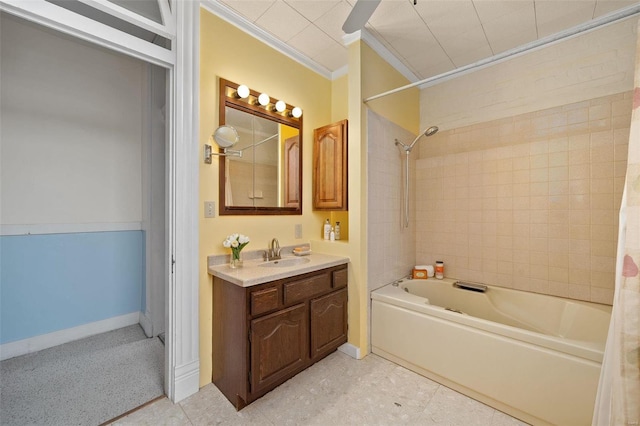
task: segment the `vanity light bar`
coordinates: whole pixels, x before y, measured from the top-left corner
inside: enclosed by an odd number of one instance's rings
[[[267,111],[280,114],[290,118],[299,119],[302,117],[302,108],[290,106],[281,100],[273,102],[270,96],[265,93],[258,93],[249,89],[249,87],[245,85],[238,85],[237,88],[226,86],[226,91],[225,95],[228,97],[243,101],[252,106],[266,109]]]

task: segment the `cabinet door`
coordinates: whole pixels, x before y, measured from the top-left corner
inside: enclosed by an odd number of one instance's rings
[[[256,394],[277,384],[304,367],[308,359],[308,326],[306,305],[303,303],[251,321],[250,337],[251,341],[251,393]]]
[[[313,208],[317,210],[347,210],[347,198],[348,194],[347,181],[347,119],[342,121],[316,129],[314,131],[313,162]]]
[[[311,356],[312,360],[316,360],[328,354],[347,341],[347,288],[342,289],[311,301],[310,307],[311,313]]]

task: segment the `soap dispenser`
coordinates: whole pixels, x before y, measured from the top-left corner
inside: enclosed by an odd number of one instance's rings
[[[323,230],[323,239],[325,240],[329,240],[330,236],[331,229],[331,225],[329,219],[326,219]]]

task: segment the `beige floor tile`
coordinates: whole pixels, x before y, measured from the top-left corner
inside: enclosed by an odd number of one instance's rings
[[[490,407],[448,388],[444,386],[440,386],[420,418],[439,424],[445,424],[453,426],[469,426],[473,425],[484,426],[491,425],[495,410]]]
[[[175,405],[165,398],[122,419],[116,424],[123,425],[307,425],[327,426],[372,425],[442,425],[521,426],[525,424],[507,415],[373,354],[358,361],[340,352],[335,352],[238,412],[213,384],[205,386],[198,393]]]
[[[270,425],[272,424],[253,404],[246,407],[239,412],[212,383],[201,388],[199,392],[179,403],[186,414],[192,425]]]

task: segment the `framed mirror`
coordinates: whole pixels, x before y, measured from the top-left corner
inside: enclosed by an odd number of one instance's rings
[[[294,107],[261,94],[224,79],[220,79],[219,126],[231,126],[238,134],[237,142],[233,146],[233,155],[220,155],[219,160],[219,194],[220,215],[302,215],[302,117],[299,109],[294,116]],[[220,153],[224,153],[224,147],[220,146]]]

